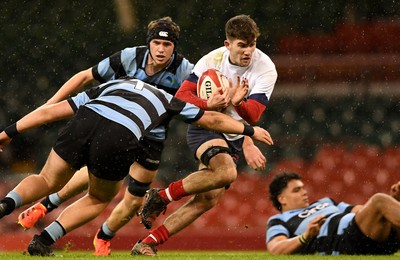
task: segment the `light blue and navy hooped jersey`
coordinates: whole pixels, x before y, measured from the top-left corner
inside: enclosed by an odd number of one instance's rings
[[[194,66],[185,58],[181,54],[174,52],[172,59],[165,69],[149,77],[145,72],[145,68],[149,51],[148,46],[139,46],[135,47],[126,48],[104,59],[91,69],[95,79],[102,83],[112,80],[119,79],[125,77],[130,77],[141,80],[158,88],[164,90],[174,96],[182,83],[190,74]],[[167,126],[161,125],[151,131],[149,137],[156,140],[165,140]]]
[[[335,241],[339,239],[354,217],[354,213],[350,213],[354,206],[344,202],[337,203],[332,198],[322,198],[305,208],[284,212],[270,217],[267,224],[266,239],[266,243],[278,235],[283,235],[289,238],[297,236],[305,232],[309,222],[317,216],[322,215],[326,215],[326,221],[322,226],[318,235],[312,242],[299,253],[310,253],[331,254],[335,252]]]
[[[156,126],[167,124],[174,117],[185,122],[190,123],[199,119],[204,113],[204,111],[193,105],[182,101],[167,93],[137,79],[121,79],[108,82],[80,93],[74,97],[67,99],[70,105],[76,112],[81,105],[86,107],[106,118],[122,125],[129,129],[135,136],[139,140],[149,131]]]
[[[185,58],[180,54],[175,52],[170,62],[165,69],[151,76],[148,76],[145,71],[149,49],[145,46],[139,46],[137,47],[130,47],[116,53],[109,57],[104,59],[92,68],[92,71],[95,79],[102,83],[104,83],[108,81],[125,77],[130,77],[135,78],[150,84],[160,89],[164,90],[174,96],[182,83],[190,74],[194,66]]]

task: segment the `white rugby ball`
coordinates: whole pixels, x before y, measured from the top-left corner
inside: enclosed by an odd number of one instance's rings
[[[229,82],[227,78],[219,71],[215,69],[208,69],[202,74],[197,83],[197,94],[201,99],[208,100],[211,95],[212,94],[217,91],[221,91],[220,92],[222,95],[226,89],[229,88]]]

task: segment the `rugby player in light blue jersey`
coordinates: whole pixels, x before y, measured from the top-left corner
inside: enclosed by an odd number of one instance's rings
[[[266,233],[266,247],[273,254],[312,254],[335,255],[341,254],[360,255],[386,255],[393,254],[399,250],[400,205],[400,182],[395,184],[391,187],[390,194],[378,193],[374,195],[363,205],[352,205],[345,202],[337,202],[327,197],[320,199],[310,204],[308,200],[307,191],[299,175],[295,173],[282,173],[275,176],[269,186],[270,199],[275,207],[281,212],[269,218]]]
[[[271,145],[273,141],[269,133],[263,128],[246,125],[228,116],[218,112],[202,110],[194,105],[180,100],[162,90],[136,79],[122,79],[109,82],[82,92],[76,96],[52,105],[40,107],[8,127],[0,135],[0,152],[18,134],[47,123],[71,117],[75,115],[61,132],[46,162],[39,175],[33,174],[24,179],[0,201],[0,218],[11,213],[17,208],[57,191],[67,183],[78,169],[86,165],[89,173],[89,186],[87,194],[65,209],[56,220],[44,229],[40,235],[35,235],[28,247],[28,252],[32,255],[53,256],[52,246],[57,240],[69,232],[94,219],[103,211],[118,192],[133,163],[142,152],[141,139],[152,129],[160,125],[167,125],[172,118],[220,132],[245,135],[250,136],[254,139]]]
[[[46,104],[53,104],[64,99],[96,80],[101,83],[128,76],[138,79],[151,84],[173,95],[176,93],[182,83],[190,75],[193,65],[176,50],[179,40],[180,28],[169,16],[149,22],[146,40],[146,45],[126,48],[104,59],[94,66],[78,73],[65,83],[60,89]],[[167,129],[167,125],[161,125],[147,133],[141,142],[143,148],[142,153],[132,165],[127,180],[128,185],[122,201],[115,207],[108,218],[98,230],[94,238],[95,255],[109,255],[111,251],[111,240],[121,228],[125,225],[136,215],[142,204],[144,196],[156,174],[159,167]],[[59,191],[48,196],[21,213],[18,218],[18,223],[25,229],[30,229],[42,218],[62,203],[87,189],[88,181],[87,167],[83,167],[74,176],[68,184]]]

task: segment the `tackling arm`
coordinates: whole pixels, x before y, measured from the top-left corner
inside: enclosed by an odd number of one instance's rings
[[[198,120],[193,123],[205,128],[224,133],[241,134],[251,136],[255,140],[257,140],[267,144],[272,145],[273,141],[268,131],[262,128],[258,127],[253,127],[248,125],[244,125],[244,124],[224,114],[218,112],[210,111],[205,111],[202,117]]]
[[[10,142],[12,138],[18,134],[26,131],[40,126],[44,124],[63,119],[67,118],[73,115],[74,111],[68,102],[66,100],[56,104],[44,106],[42,106],[31,112],[19,120],[14,124],[8,127],[2,132],[0,134],[0,151]]]

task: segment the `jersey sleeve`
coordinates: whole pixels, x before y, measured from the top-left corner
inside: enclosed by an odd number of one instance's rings
[[[291,236],[290,235],[290,233],[284,225],[282,225],[282,221],[279,221],[279,219],[275,219],[273,217],[268,220],[266,234],[266,243],[267,243],[273,239],[275,237],[279,235],[283,235],[287,237]]]
[[[136,56],[136,47],[131,48],[126,48],[121,51],[119,51],[104,59],[92,68],[92,72],[96,80],[102,83],[112,80],[121,78],[127,76],[127,71],[134,70],[137,68],[131,68],[136,66],[135,60]]]
[[[259,74],[254,79],[250,79],[249,83],[253,86],[250,91],[249,95],[247,99],[243,101],[241,105],[235,108],[236,112],[244,119],[251,124],[257,123],[265,109],[266,109],[271,96],[277,79],[277,72],[274,64],[268,56],[262,54],[262,60],[260,60],[261,64],[257,67],[256,74]]]
[[[175,115],[176,119],[183,121],[187,123],[191,123],[198,120],[204,113],[204,110],[202,110],[198,107],[192,104],[183,101],[175,97],[174,96],[170,102],[169,113]]]
[[[179,81],[179,85],[181,85],[184,81],[184,80],[188,79],[189,75],[191,74],[194,67],[194,64],[190,63],[185,57],[182,61],[181,65],[178,68],[176,72],[176,76]]]
[[[73,97],[69,98],[68,101],[72,108],[75,112],[79,109],[79,107],[85,104],[98,97],[100,94],[102,90],[102,86],[105,84],[98,86],[97,86],[90,88],[84,91],[79,93]]]
[[[202,99],[197,96],[197,89],[196,91],[198,77],[193,73],[192,73],[187,80],[185,80],[177,92],[175,96],[181,100],[195,105],[200,108],[204,110],[207,110],[207,101]]]
[[[238,106],[234,107],[236,111],[246,122],[250,124],[254,124],[258,122],[263,112],[265,111],[266,107],[267,106],[255,99],[250,98],[245,101],[244,101]],[[261,96],[258,98],[262,99],[264,95],[260,94],[257,94],[257,96]]]
[[[114,61],[121,58],[121,51],[115,53],[109,57],[105,58],[92,68],[92,72],[95,80],[100,81],[98,82],[103,83],[115,78],[115,73],[111,65],[112,61]]]

